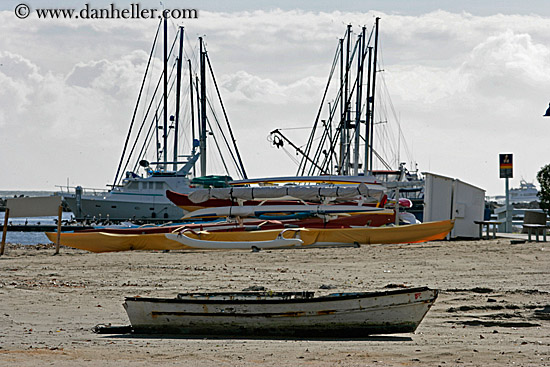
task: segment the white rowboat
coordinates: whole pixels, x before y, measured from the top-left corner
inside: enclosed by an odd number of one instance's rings
[[[133,297],[126,298],[124,305],[131,323],[132,332],[138,334],[158,333],[163,334],[182,334],[192,336],[235,336],[248,337],[259,336],[304,337],[359,338],[374,334],[414,332],[436,299],[438,291],[424,287],[376,292],[338,293],[314,298],[314,292],[282,292],[278,293],[266,292],[182,294],[172,299]]]

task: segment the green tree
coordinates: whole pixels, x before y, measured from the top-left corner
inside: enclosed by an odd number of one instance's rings
[[[542,168],[537,174],[537,179],[540,185],[540,190],[538,194],[540,201],[540,207],[545,210],[547,214],[550,214],[550,163]]]

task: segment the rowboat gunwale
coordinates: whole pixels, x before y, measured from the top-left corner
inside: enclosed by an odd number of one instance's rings
[[[166,298],[144,297],[126,297],[125,300],[141,302],[176,303],[197,303],[201,304],[205,303],[214,304],[232,304],[236,303],[253,304],[258,304],[297,303],[311,303],[327,301],[345,300],[365,298],[372,298],[412,293],[421,293],[427,291],[434,291],[436,297],[438,294],[438,290],[427,287],[416,287],[412,288],[404,288],[400,289],[368,292],[336,293],[308,298],[270,299],[241,299],[237,300],[225,299],[194,299]],[[243,293],[255,294],[260,292],[219,292],[217,293],[200,293],[203,295],[227,295]]]

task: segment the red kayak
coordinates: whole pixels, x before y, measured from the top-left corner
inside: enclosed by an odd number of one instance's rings
[[[243,231],[292,228],[293,227],[316,228],[337,229],[335,228],[370,227],[378,227],[395,222],[395,213],[377,213],[362,214],[339,217],[335,219],[327,220],[317,217],[302,219],[269,220],[249,219],[241,221],[228,221],[181,224],[166,226],[150,226],[134,228],[100,228],[83,230],[77,232],[100,232],[118,234],[139,234],[162,233],[170,233],[176,230],[189,229],[197,231],[203,230],[212,231]]]
[[[232,206],[236,205],[235,201],[228,199],[209,199],[199,203],[196,203],[190,200],[187,194],[178,193],[167,189],[166,193],[166,197],[173,203],[185,211],[190,212],[206,208]],[[304,201],[294,200],[269,200],[269,205],[289,205],[304,204]],[[266,201],[267,200],[246,200],[240,205],[247,206],[254,206]],[[348,201],[344,202],[336,203],[333,205],[357,205],[357,202],[353,201]],[[383,207],[388,197],[384,195],[383,199],[379,206]],[[372,203],[364,205],[368,206],[376,206],[376,204]],[[306,202],[306,204],[314,205],[315,203]]]

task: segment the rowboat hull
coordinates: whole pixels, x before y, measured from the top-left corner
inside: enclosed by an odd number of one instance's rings
[[[243,337],[264,336],[299,337],[359,338],[374,334],[382,334],[414,332],[436,299],[438,292],[427,288],[413,288],[381,292],[335,294],[318,298],[271,299],[267,296],[260,296],[256,299],[230,299],[230,297],[184,297],[172,299],[144,298],[138,297],[126,298],[124,305],[134,333],[181,334],[192,336],[239,336]]]

